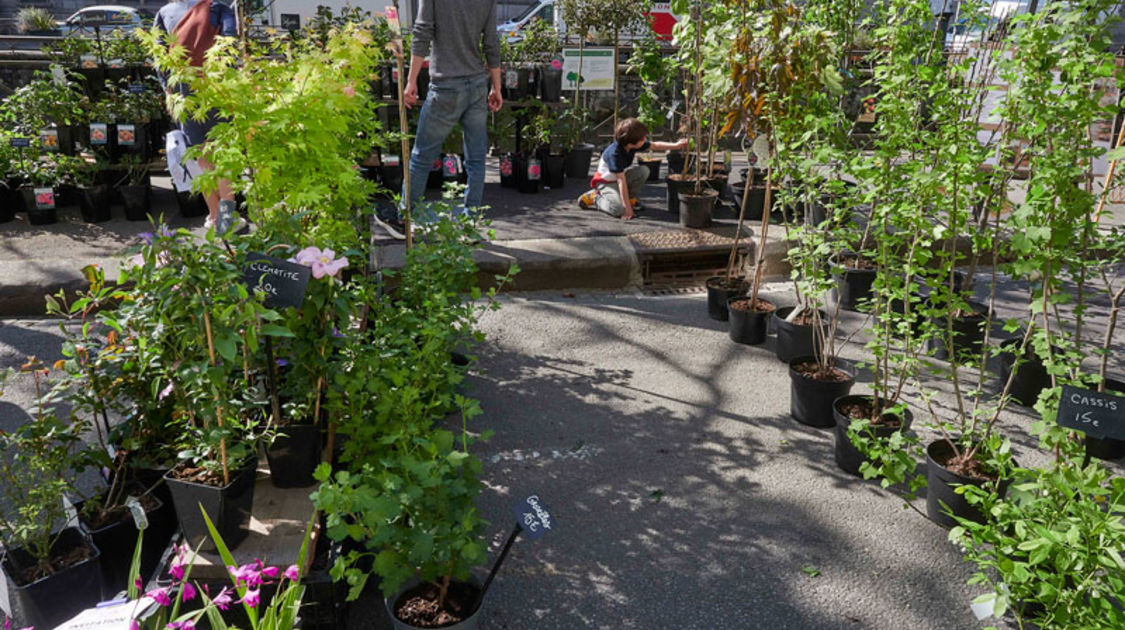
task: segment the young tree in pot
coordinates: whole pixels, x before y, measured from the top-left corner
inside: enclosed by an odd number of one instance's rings
[[[771,206],[777,164],[783,157],[778,155],[779,141],[794,138],[797,133],[778,135],[779,124],[784,125],[797,118],[807,99],[839,87],[830,33],[812,22],[802,19],[802,10],[784,0],[768,0],[757,3],[736,2],[737,11],[731,11],[729,18],[734,30],[734,43],[729,52],[730,76],[733,86],[722,132],[738,129],[748,136],[764,136],[768,150],[765,207]],[[763,264],[770,223],[769,212],[763,212],[757,255],[749,297],[731,303],[757,332],[749,336],[758,343],[764,340],[768,318],[776,307],[758,297],[763,275]],[[739,220],[726,274],[729,281],[732,277],[749,194],[753,183],[750,178],[741,201]]]
[[[102,170],[100,161],[91,161],[79,156],[67,156],[59,155],[56,160],[60,174],[64,181],[77,187],[81,216],[85,222],[96,223],[107,221],[112,218],[111,206],[113,190],[111,184],[99,181]]]
[[[59,180],[59,171],[54,161],[41,158],[32,159],[22,162],[19,170],[22,183],[20,189],[28,215],[29,223],[33,225],[45,225],[57,223],[57,196]]]
[[[33,419],[11,431],[0,434],[0,476],[6,515],[0,521],[0,534],[6,550],[0,566],[9,585],[6,589],[10,601],[27,614],[25,622],[41,627],[53,627],[101,599],[101,592],[98,549],[75,528],[57,528],[68,516],[64,499],[71,489],[72,473],[82,452],[81,424],[58,414],[59,391],[50,389],[49,369],[31,356],[20,370],[34,379],[37,400]],[[11,373],[0,373],[0,388]]]
[[[248,244],[245,239],[224,243],[213,240],[196,241],[186,232],[156,234],[151,244],[144,246],[135,265],[122,272],[123,280],[134,282],[134,292],[146,302],[161,305],[149,312],[150,342],[161,349],[168,386],[164,396],[171,400],[172,422],[178,427],[181,463],[166,475],[185,537],[192,546],[207,542],[207,530],[196,514],[198,502],[215,518],[225,539],[235,544],[245,538],[253,496],[257,443],[263,436],[265,398],[252,362],[263,335],[288,335],[288,330],[271,323],[281,316],[263,306],[260,292],[249,293],[243,279]]]
[[[523,130],[523,136],[531,141],[536,148],[534,153],[541,166],[543,183],[546,187],[553,189],[560,189],[564,186],[566,174],[565,164],[566,156],[564,151],[557,147],[559,118],[551,107],[543,104],[530,108],[533,112],[528,123]]]

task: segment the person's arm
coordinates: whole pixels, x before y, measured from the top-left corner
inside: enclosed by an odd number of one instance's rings
[[[403,99],[406,106],[411,107],[417,103],[418,98],[417,80],[426,58],[430,55],[435,32],[434,0],[420,0],[417,13],[412,32],[411,55],[410,66],[403,94]]]
[[[650,148],[654,151],[660,151],[662,152],[676,150],[683,150],[687,148],[688,144],[688,140],[686,138],[674,143],[664,142],[652,142]]]
[[[482,40],[482,45],[487,67],[489,71],[491,86],[488,102],[489,109],[494,113],[501,109],[503,102],[501,91],[501,73],[500,50],[496,13],[496,3],[493,2],[484,29]]]
[[[621,197],[625,210],[621,218],[624,220],[631,220],[635,215],[626,178],[624,173],[618,173],[617,181]]]

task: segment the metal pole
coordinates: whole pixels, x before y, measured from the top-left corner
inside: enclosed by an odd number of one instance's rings
[[[522,529],[518,522],[515,528],[508,538],[499,556],[482,587],[477,603],[472,610],[475,612],[480,606],[491,583],[509,552],[512,545]]]

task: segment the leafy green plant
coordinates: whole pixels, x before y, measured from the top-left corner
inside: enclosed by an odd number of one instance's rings
[[[38,135],[39,130],[52,123],[60,125],[75,125],[87,122],[86,113],[91,103],[83,96],[75,77],[66,74],[60,82],[48,72],[37,71],[32,81],[18,89],[0,105],[0,118],[7,128],[32,136]]]
[[[36,396],[33,420],[23,424],[13,431],[0,434],[0,476],[6,508],[4,518],[0,518],[0,534],[7,549],[22,548],[31,562],[24,564],[19,554],[7,554],[6,559],[21,584],[29,584],[60,569],[59,558],[53,556],[54,547],[62,533],[57,524],[66,520],[65,498],[71,488],[72,472],[82,455],[80,425],[57,411],[58,392],[52,389],[49,377],[50,370],[33,356],[19,370],[34,381]]]

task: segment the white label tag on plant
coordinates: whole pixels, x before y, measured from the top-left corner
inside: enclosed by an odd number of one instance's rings
[[[125,505],[129,510],[133,518],[135,526],[139,530],[147,528],[149,523],[143,507],[137,498],[131,496],[126,499]]]

